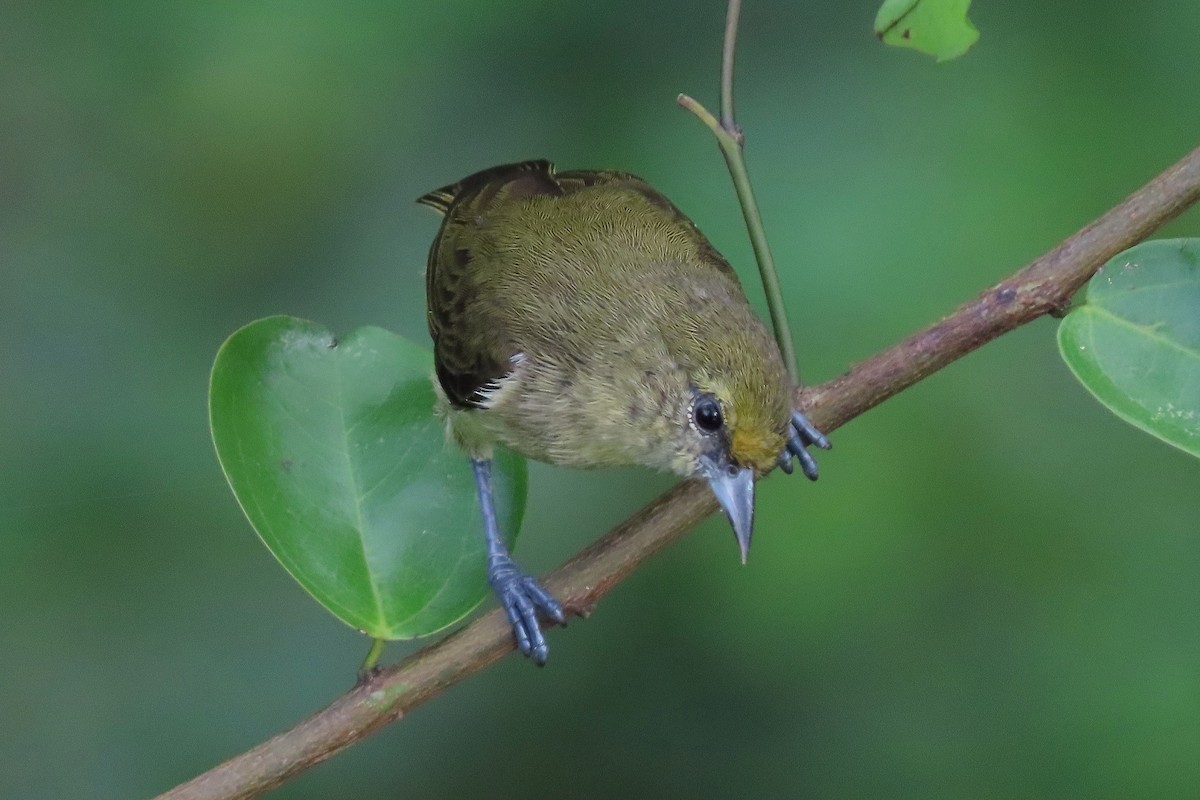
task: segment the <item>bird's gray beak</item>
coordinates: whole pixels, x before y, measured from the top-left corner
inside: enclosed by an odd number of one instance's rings
[[[723,459],[704,459],[704,473],[715,496],[724,510],[731,524],[741,552],[742,563],[746,563],[751,542],[754,510],[754,475],[752,469],[735,467]]]

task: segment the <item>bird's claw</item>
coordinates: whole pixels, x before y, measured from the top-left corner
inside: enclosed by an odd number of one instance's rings
[[[799,411],[793,411],[790,425],[787,445],[779,457],[778,464],[785,473],[793,474],[792,458],[794,457],[799,461],[802,473],[811,480],[818,479],[818,469],[816,461],[812,454],[808,452],[807,446],[812,445],[825,450],[831,449],[831,444],[826,436],[822,433]]]
[[[492,557],[489,567],[488,581],[497,595],[512,626],[519,651],[539,666],[545,665],[548,654],[548,647],[538,620],[538,611],[558,624],[565,624],[565,617],[561,604],[533,577],[523,573],[510,557]]]

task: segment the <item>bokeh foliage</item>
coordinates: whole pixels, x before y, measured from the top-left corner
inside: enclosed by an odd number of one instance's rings
[[[437,221],[414,197],[484,165],[546,155],[564,167],[614,167],[642,173],[686,210],[754,285],[739,213],[711,135],[672,102],[680,90],[714,105],[724,4],[413,1],[409,3],[123,4],[19,3],[6,10],[0,50],[0,170],[6,186],[0,204],[0,570],[0,796],[146,797],[294,723],[351,683],[363,642],[311,602],[261,548],[226,488],[209,441],[204,404],[209,366],[222,340],[247,320],[280,312],[320,320],[336,331],[374,324],[422,341],[422,264]],[[1124,424],[1090,399],[1057,357],[1050,320],[1005,337],[839,431],[815,487],[773,478],[762,486],[754,558],[741,568],[726,522],[717,518],[639,573],[586,620],[552,635],[553,663],[541,672],[513,658],[279,791],[284,798],[432,796],[850,796],[1191,797],[1200,792],[1200,465]],[[965,58],[942,65],[882,46],[872,34],[870,4],[747,2],[739,51],[738,113],[768,233],[790,304],[804,377],[820,381],[937,317],[1070,233],[1197,143],[1196,4],[974,2],[970,16],[985,35]],[[573,473],[533,465],[520,557],[537,571],[557,564],[670,481],[639,471]],[[1196,236],[1200,222],[1191,211],[1161,235]]]

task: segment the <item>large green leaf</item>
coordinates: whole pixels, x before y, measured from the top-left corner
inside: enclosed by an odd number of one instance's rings
[[[486,591],[482,523],[468,459],[445,441],[443,426],[433,413],[432,359],[427,350],[379,328],[361,328],[338,342],[325,327],[301,319],[281,316],[255,321],[233,334],[218,351],[210,386],[210,423],[219,459],[238,501],[260,537],[286,570],[318,601],[347,624],[377,638],[405,638],[432,633],[460,619],[481,601]],[[525,462],[511,453],[497,452],[493,479],[501,525],[512,543],[525,507]]]
[[[887,44],[899,47],[909,47],[935,57],[938,62],[955,58],[963,54],[975,43],[979,35],[967,16],[971,0],[884,0],[877,14],[874,26],[876,34]]]
[[[1086,302],[1070,311],[1058,329],[1060,353],[1080,382],[1118,417],[1200,458],[1200,238],[1148,241],[1112,258],[1087,285]]]

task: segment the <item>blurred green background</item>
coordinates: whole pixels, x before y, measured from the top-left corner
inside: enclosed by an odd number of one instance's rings
[[[412,201],[424,192],[494,163],[545,155],[565,168],[612,167],[643,174],[689,213],[759,291],[734,195],[709,132],[672,102],[680,90],[715,105],[723,2],[392,2],[158,3],[8,3],[0,33],[0,617],[0,797],[123,798],[153,795],[287,727],[347,689],[367,644],[311,602],[261,547],[222,479],[205,423],[207,374],[220,342],[245,321],[279,312],[313,318],[339,331],[373,323],[425,342],[421,272],[437,219]],[[742,568],[726,522],[714,518],[617,589],[592,618],[551,634],[552,663],[542,672],[513,657],[279,790],[278,798],[509,797],[1197,797],[1200,789],[1200,463],[1120,423],[1074,383],[1055,351],[1052,320],[1041,320],[989,346],[838,431],[817,485],[775,477],[764,484],[752,563]],[[979,0],[971,13],[983,38],[963,60],[947,64],[881,46],[870,33],[876,3],[753,1],[744,10],[737,101],[759,199],[790,303],[805,378],[825,380],[946,312],[1068,235],[1200,142],[1200,6],[1188,0],[1140,4]],[[671,482],[637,470],[583,473],[533,466],[530,510],[518,556],[537,572],[559,563]],[[1162,234],[1200,236],[1200,214],[1191,211]],[[392,645],[389,660],[420,644]]]

